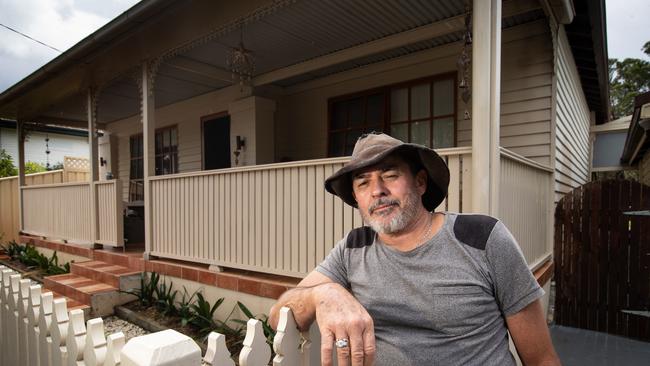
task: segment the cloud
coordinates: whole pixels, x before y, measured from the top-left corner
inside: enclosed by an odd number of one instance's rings
[[[608,53],[610,58],[626,58],[630,57],[635,58],[649,59],[641,50],[644,43],[650,40],[650,29],[647,24],[647,15],[650,14],[650,2],[647,0],[628,0],[624,1],[616,0],[606,0],[606,7],[607,34],[608,42]]]
[[[18,1],[10,0],[0,0],[0,22],[62,51],[66,50],[139,1],[137,0],[120,0],[116,1],[98,0],[25,0]],[[48,62],[60,53],[8,30],[0,27],[0,86],[0,90],[4,90]]]

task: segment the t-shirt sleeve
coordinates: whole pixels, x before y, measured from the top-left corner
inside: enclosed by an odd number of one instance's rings
[[[316,271],[320,272],[342,286],[349,289],[350,285],[348,278],[345,256],[346,241],[345,238],[343,240],[339,241],[322,262],[316,267]]]
[[[539,285],[529,268],[518,244],[510,232],[502,222],[498,221],[491,233],[486,246],[486,253],[495,289],[495,296],[502,312],[506,316],[514,315],[531,303],[544,295],[544,291]]]

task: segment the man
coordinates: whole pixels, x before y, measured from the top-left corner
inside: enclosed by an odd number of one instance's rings
[[[338,365],[368,365],[376,363],[382,365],[512,365],[515,361],[508,348],[508,330],[524,364],[560,364],[551,342],[539,299],[544,293],[530,272],[515,240],[501,222],[489,216],[432,212],[446,196],[450,174],[445,163],[434,151],[423,146],[405,143],[383,134],[370,134],[359,139],[355,146],[351,161],[325,181],[326,189],[360,210],[367,226],[353,230],[339,242],[324,261],[295,288],[283,294],[271,310],[271,325],[277,326],[279,308],[290,306],[300,329],[307,329],[314,320],[318,322],[322,336],[321,353],[323,364],[331,365],[332,345],[336,344]]]

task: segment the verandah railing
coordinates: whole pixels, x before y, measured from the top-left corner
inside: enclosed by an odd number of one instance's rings
[[[350,159],[345,157],[197,172],[151,177],[147,181],[151,189],[152,205],[150,253],[155,256],[299,277],[304,276],[316,266],[347,231],[362,225],[362,219],[357,211],[324,190],[323,181]],[[470,204],[471,147],[437,150],[450,166],[451,178],[448,198],[438,209],[463,212]]]
[[[121,185],[119,180],[95,181],[95,200],[97,207],[97,218],[91,214],[91,196],[90,183],[66,183],[25,186],[20,188],[20,196],[22,203],[23,226],[20,231],[31,234],[50,238],[67,240],[72,242],[87,243],[93,242],[115,246],[123,246],[123,230],[121,192]],[[93,236],[92,229],[92,219],[97,221],[97,232]]]
[[[66,300],[62,298],[53,299],[53,293],[43,291],[41,286],[5,267],[0,265],[0,365],[52,366],[65,365],[107,366],[120,365],[126,366],[187,365],[201,366],[202,357],[200,348],[191,338],[175,331],[169,330],[133,338],[126,343],[122,331],[105,337],[102,318],[96,318],[85,321],[83,311],[79,309],[68,310]],[[291,312],[288,308],[282,308],[278,330],[273,342],[273,348],[276,354],[273,360],[273,365],[320,365],[320,340],[317,326],[313,325],[309,332],[299,333]],[[252,319],[247,322],[247,332],[239,358],[239,364],[243,366],[255,366],[268,365],[272,355],[260,321]],[[209,365],[234,365],[223,335],[214,332],[209,335],[207,351],[202,360]]]
[[[500,189],[499,216],[517,240],[528,263],[532,270],[536,269],[552,255],[553,209],[552,182],[554,173],[553,169],[514,153],[501,147]]]

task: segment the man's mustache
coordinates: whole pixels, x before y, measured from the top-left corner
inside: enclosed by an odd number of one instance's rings
[[[400,205],[400,201],[396,199],[383,198],[379,198],[370,205],[368,210],[371,215],[378,207],[382,206],[391,205],[395,205],[399,206]]]

